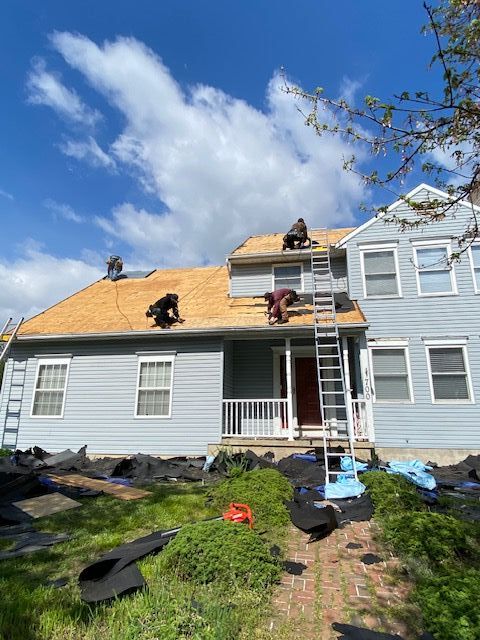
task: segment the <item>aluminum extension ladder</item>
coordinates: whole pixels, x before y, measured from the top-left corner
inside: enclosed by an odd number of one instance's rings
[[[13,321],[12,317],[7,320],[2,329],[0,335],[0,362],[6,359],[12,342],[15,338],[24,319],[23,317],[19,321]]]
[[[324,456],[326,476],[325,481],[327,485],[331,480],[331,476],[336,476],[343,472],[330,470],[331,458],[349,457],[352,461],[352,472],[356,480],[358,480],[355,462],[353,427],[347,405],[344,373],[342,361],[342,353],[337,322],[330,259],[330,248],[327,229],[317,230],[318,244],[311,244],[311,263],[314,321],[314,334],[319,394],[322,421]],[[348,453],[331,452],[330,441],[334,439],[348,439]]]

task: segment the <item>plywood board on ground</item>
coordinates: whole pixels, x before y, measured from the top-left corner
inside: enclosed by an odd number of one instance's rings
[[[81,503],[71,499],[59,493],[52,493],[41,496],[12,503],[13,505],[34,518],[38,518],[48,516],[55,513],[82,506]]]
[[[48,476],[57,483],[69,486],[81,487],[98,490],[116,497],[123,500],[133,500],[142,498],[151,495],[151,492],[121,485],[112,483],[107,481],[90,478],[77,474],[69,474],[64,476],[52,475]]]

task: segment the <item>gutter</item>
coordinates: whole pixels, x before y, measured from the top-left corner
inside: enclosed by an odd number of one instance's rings
[[[172,330],[168,331],[164,330],[145,330],[103,333],[61,334],[45,334],[17,335],[15,342],[25,342],[59,340],[68,340],[77,341],[92,340],[125,339],[141,337],[155,337],[190,336],[208,335],[209,336],[221,336],[225,334],[236,334],[267,333],[273,335],[279,332],[277,328],[269,326],[259,327],[230,327],[210,329]],[[286,327],[282,326],[281,333],[287,332],[292,333],[296,332],[303,333],[313,330],[314,324],[309,325],[303,325]],[[364,323],[352,323],[338,324],[339,329],[368,329],[369,323]]]
[[[306,260],[310,260],[310,252],[308,248],[303,250],[294,250],[270,252],[241,254],[229,254],[226,259],[230,262],[265,262],[270,261],[273,259],[280,261],[282,261],[289,257],[302,258],[302,257]],[[331,245],[332,254],[334,251],[337,256],[345,250],[336,245]]]

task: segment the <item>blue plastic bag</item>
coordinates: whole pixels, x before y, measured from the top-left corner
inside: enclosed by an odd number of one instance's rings
[[[406,461],[408,462],[396,461],[390,461],[386,469],[387,473],[397,474],[401,475],[411,482],[420,487],[425,489],[432,490],[436,488],[436,481],[434,477],[425,471],[432,468],[425,465],[418,460]]]
[[[351,457],[345,456],[340,459],[340,464],[342,471],[353,471],[353,463]],[[364,471],[368,469],[368,464],[360,462],[355,459],[355,466],[357,471]]]
[[[337,499],[357,497],[364,493],[366,486],[362,483],[358,481],[352,476],[348,474],[340,474],[337,478],[336,482],[327,484],[325,487],[325,499]]]

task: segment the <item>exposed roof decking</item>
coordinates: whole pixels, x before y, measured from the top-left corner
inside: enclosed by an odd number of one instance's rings
[[[276,233],[274,234],[252,236],[246,239],[244,243],[235,249],[230,255],[233,257],[242,255],[270,253],[274,253],[281,252],[282,248],[284,233]],[[354,228],[341,228],[339,229],[328,229],[329,244],[334,245],[354,230]],[[314,240],[319,240],[324,232],[322,231],[309,231],[309,236]]]
[[[173,326],[171,333],[189,330],[266,327],[266,319],[264,313],[266,306],[262,298],[229,298],[229,282],[227,266],[182,269],[157,270],[145,279],[122,279],[116,282],[102,279],[50,308],[24,323],[19,332],[19,336],[50,335],[77,335],[139,331],[163,331],[154,325],[153,319],[144,316],[148,306],[168,292],[178,293],[180,314],[187,322]],[[313,324],[312,307],[295,305],[291,308],[290,326],[307,326]],[[355,310],[337,315],[338,324],[355,324],[367,322],[356,302]]]

